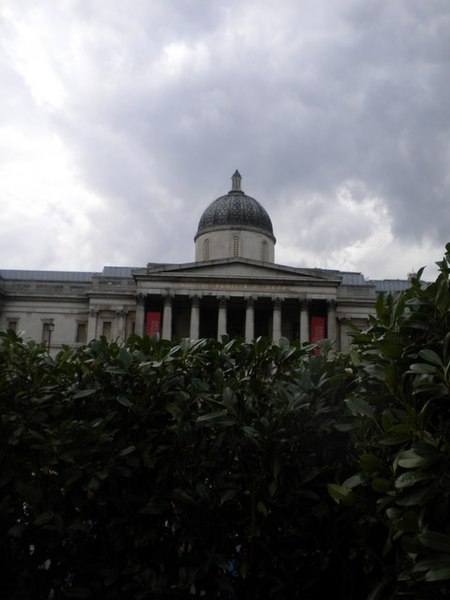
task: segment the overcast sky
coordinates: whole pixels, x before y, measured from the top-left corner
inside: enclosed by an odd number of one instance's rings
[[[277,241],[275,262],[289,265],[359,271],[369,278],[405,278],[409,272],[430,264],[425,276],[434,277],[433,263],[442,257],[446,241],[450,241],[450,0],[0,0],[0,268],[100,271],[104,265],[143,266],[148,262],[186,262],[194,259],[194,236],[203,210],[217,197],[230,191],[233,171],[240,169],[243,191],[259,200],[271,216]]]

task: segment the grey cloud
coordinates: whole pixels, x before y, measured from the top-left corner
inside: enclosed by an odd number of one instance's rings
[[[447,208],[449,192],[449,110],[450,8],[439,0],[399,2],[330,2],[328,13],[312,2],[285,2],[275,10],[270,2],[211,2],[204,6],[190,2],[135,2],[131,10],[124,2],[65,4],[54,19],[64,22],[73,17],[68,29],[78,43],[62,52],[59,68],[69,95],[60,110],[40,108],[41,119],[51,124],[73,156],[77,172],[87,188],[104,199],[104,207],[92,209],[91,217],[103,222],[95,244],[97,255],[106,253],[109,243],[113,254],[132,264],[146,260],[182,260],[193,254],[192,237],[202,211],[211,200],[229,189],[231,173],[238,167],[244,176],[244,191],[258,198],[283,229],[275,232],[281,245],[284,238],[317,250],[318,257],[370,235],[374,227],[366,213],[352,220],[342,207],[335,211],[337,190],[345,183],[352,182],[355,200],[364,212],[366,198],[381,197],[386,203],[394,234],[401,240],[434,239],[442,245],[450,235],[450,220]],[[164,50],[170,43],[186,45],[187,59],[171,77],[164,70]],[[7,87],[26,97],[11,74]],[[133,231],[132,239],[120,239],[123,232]],[[333,222],[316,216],[334,214]]]

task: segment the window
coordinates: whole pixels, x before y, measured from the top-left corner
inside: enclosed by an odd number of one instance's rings
[[[18,324],[18,320],[12,319],[8,319],[7,325],[7,329],[14,332],[17,332]]]
[[[232,252],[233,257],[238,257],[240,254],[240,241],[239,236],[233,236],[233,254]]]
[[[47,346],[47,352],[50,354],[52,338],[52,334],[55,329],[53,319],[49,319],[51,320],[45,321],[42,324],[42,342],[44,342]]]
[[[203,243],[203,260],[209,260],[210,256],[210,241],[209,239],[205,239]]]
[[[267,261],[268,259],[268,245],[267,241],[262,241],[261,250],[261,260],[263,261]]]
[[[77,322],[76,339],[76,343],[80,343],[85,344],[87,341],[87,323],[85,322],[79,322],[78,324]]]
[[[110,340],[111,339],[111,335],[112,325],[111,321],[103,321],[102,326],[102,335],[106,337],[106,339]]]
[[[50,342],[51,336],[54,330],[54,325],[53,321],[47,321],[42,323],[42,341],[47,343],[50,344]]]

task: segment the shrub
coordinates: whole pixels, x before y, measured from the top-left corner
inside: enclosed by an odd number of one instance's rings
[[[346,436],[335,429],[339,407],[350,382],[343,358],[314,355],[311,347],[274,346],[260,339],[249,345],[235,340],[222,344],[213,340],[184,341],[177,345],[134,337],[124,347],[101,339],[77,350],[65,349],[52,361],[41,346],[25,342],[10,334],[1,334],[0,400],[1,522],[0,537],[3,596],[11,598],[168,598],[201,597],[216,598],[318,598],[331,589],[356,589],[355,577],[345,566],[345,521],[339,522],[338,507],[329,496],[325,484],[342,476],[349,451]]]
[[[450,517],[449,512],[450,490],[450,342],[449,243],[444,259],[438,263],[440,272],[436,282],[426,285],[420,281],[421,271],[412,279],[411,288],[396,298],[379,296],[377,314],[367,330],[354,336],[355,350],[352,356],[356,377],[355,388],[345,401],[353,417],[346,422],[352,429],[355,444],[359,452],[359,471],[339,489],[340,496],[370,517],[370,526],[366,530],[372,555],[372,566],[380,570],[380,580],[370,598],[449,598],[450,562]],[[382,545],[375,543],[380,534]]]

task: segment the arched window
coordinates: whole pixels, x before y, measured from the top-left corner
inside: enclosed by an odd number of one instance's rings
[[[210,256],[210,241],[208,238],[204,240],[203,245],[203,260],[209,260]]]
[[[233,236],[233,257],[238,257],[240,254],[240,241],[239,236]]]
[[[267,261],[268,259],[268,245],[267,241],[262,241],[261,250],[261,260],[263,261]]]

